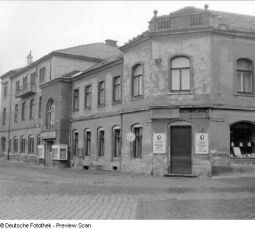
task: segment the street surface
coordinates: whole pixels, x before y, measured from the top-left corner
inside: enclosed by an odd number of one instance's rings
[[[198,178],[182,178],[156,177],[137,175],[133,177],[129,174],[125,173],[102,171],[90,171],[75,169],[66,169],[46,168],[39,166],[27,165],[23,163],[9,162],[0,158],[0,219],[114,219],[255,219],[255,175],[236,176],[211,178],[204,179]]]

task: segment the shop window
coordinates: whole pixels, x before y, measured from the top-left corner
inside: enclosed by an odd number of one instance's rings
[[[22,136],[20,139],[20,153],[25,153],[25,148],[26,142],[25,137]]]
[[[13,152],[16,153],[18,152],[18,138],[14,137],[13,138]]]
[[[135,135],[135,140],[133,142],[133,158],[141,158],[142,156],[142,144],[143,130],[142,126],[138,125],[136,125],[132,127],[132,130]]]
[[[53,99],[49,99],[47,104],[46,111],[47,115],[46,113],[46,126],[48,130],[53,130],[55,122],[55,105]]]
[[[33,154],[34,152],[34,137],[30,136],[29,135],[28,142],[28,152],[29,154]]]
[[[140,64],[136,64],[132,69],[132,96],[135,97],[139,97],[143,95],[143,66]]]
[[[102,81],[98,83],[98,106],[103,106],[105,103],[105,83],[106,82]]]
[[[92,105],[92,85],[87,85],[89,86],[85,86],[85,91],[84,106],[86,109],[90,109]]]
[[[172,59],[171,58],[170,66],[171,70],[170,77],[170,90],[173,91],[189,91],[191,90],[191,86],[190,81],[191,83],[190,70],[190,59],[186,57],[176,57]]]
[[[73,131],[73,156],[78,156],[78,142],[79,140],[78,131]]]
[[[91,154],[91,131],[89,130],[85,130],[84,133],[84,149],[85,153],[84,151],[85,156],[90,156]]]
[[[237,78],[237,88],[238,92],[243,93],[252,93],[253,91],[253,64],[251,60],[245,59],[241,58],[243,59],[238,59],[236,64]]]
[[[30,105],[29,118],[31,121],[34,117],[35,111],[35,106],[34,99],[31,99],[30,101]]]
[[[121,100],[121,80],[120,76],[117,76],[113,78],[113,102],[120,102]]]
[[[118,127],[114,127],[113,130],[113,157],[119,157],[121,154],[121,131],[120,127],[116,126]]]
[[[75,89],[73,92],[73,111],[78,111],[79,109],[79,89]]]
[[[4,126],[6,123],[6,108],[3,109],[2,118],[2,125]]]
[[[7,138],[3,137],[1,139],[1,151],[3,154],[6,150],[6,139]]]
[[[104,156],[105,146],[105,141],[104,137],[105,139],[104,135],[105,135],[104,129],[100,128],[98,131],[98,155],[99,157]]]
[[[21,120],[24,121],[25,119],[26,108],[26,104],[24,101],[22,104],[21,116]]]
[[[230,127],[230,149],[231,157],[234,158],[255,158],[255,125],[247,122],[238,122]]]

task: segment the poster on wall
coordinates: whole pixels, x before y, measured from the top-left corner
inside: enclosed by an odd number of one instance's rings
[[[165,133],[153,133],[153,153],[165,154],[166,152],[166,137]]]
[[[208,133],[196,133],[195,136],[195,153],[198,154],[208,154],[209,152],[209,146]]]
[[[53,145],[52,148],[52,159],[57,160],[58,160],[59,156],[58,158],[58,148],[57,147]]]
[[[44,146],[43,145],[39,145],[38,148],[38,158],[40,159],[44,159]]]

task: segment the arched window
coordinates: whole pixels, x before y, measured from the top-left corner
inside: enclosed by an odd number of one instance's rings
[[[3,137],[1,139],[1,151],[3,154],[6,150],[6,139],[7,138]]]
[[[26,108],[26,104],[24,101],[22,104],[21,116],[21,120],[24,121],[25,120],[25,116],[26,110],[25,112]]]
[[[242,59],[238,59],[236,64],[237,78],[237,88],[238,92],[245,93],[252,93],[253,91],[253,65],[252,61],[251,61],[247,59],[241,58]]]
[[[16,153],[18,152],[18,138],[17,137],[13,137],[13,152]]]
[[[172,59],[171,58],[170,67],[171,71],[170,76],[170,90],[173,91],[190,91],[191,89],[191,83],[190,64],[190,59],[186,57],[180,56],[182,57],[176,57]]]
[[[112,154],[113,158],[120,157],[121,153],[121,130],[120,126],[114,126],[112,130],[113,147],[112,150],[113,150]]]
[[[52,130],[54,126],[55,120],[55,107],[53,99],[49,99],[47,104],[46,113],[47,113],[46,116],[46,126],[48,130]]]
[[[18,104],[15,105],[14,118],[14,119],[15,124],[18,120]]]
[[[34,152],[34,138],[31,134],[28,138],[28,152],[29,154],[33,154]]]
[[[2,125],[5,125],[6,123],[6,108],[3,109],[2,118]]]
[[[30,102],[30,107],[29,118],[30,120],[34,118],[35,110],[35,106],[34,99],[31,99]]]
[[[138,124],[136,124],[132,126],[131,127],[132,132],[135,134],[135,140],[133,142],[133,152],[132,154],[133,158],[141,158],[142,156],[142,141],[143,133],[143,129],[142,125]]]
[[[86,156],[90,156],[91,154],[91,130],[89,129],[85,129],[84,132],[84,155]]]
[[[42,96],[40,96],[39,99],[38,112],[38,118],[41,118],[41,114],[42,102]]]
[[[132,96],[134,97],[138,97],[143,95],[143,66],[140,64],[136,64],[132,69]]]
[[[103,128],[99,128],[98,131],[98,156],[100,157],[104,156],[105,148],[105,138],[104,140],[105,136],[105,132]]]
[[[77,130],[73,130],[73,142],[72,140],[73,146],[73,156],[78,156],[78,148],[79,138],[79,134]]]
[[[21,136],[20,139],[20,153],[25,153],[26,149],[25,148],[26,141],[24,136]]]

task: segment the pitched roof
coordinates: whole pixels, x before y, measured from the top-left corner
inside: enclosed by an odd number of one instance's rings
[[[56,50],[52,52],[54,52],[66,54],[77,55],[90,57],[95,58],[105,59],[107,58],[121,54],[121,52],[118,47],[111,46],[106,44],[102,42],[97,42],[99,43],[95,43],[77,46],[64,49]]]

